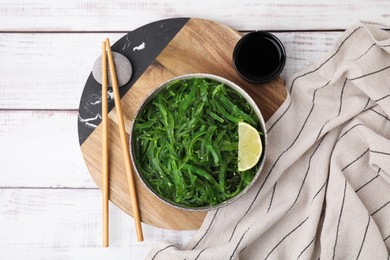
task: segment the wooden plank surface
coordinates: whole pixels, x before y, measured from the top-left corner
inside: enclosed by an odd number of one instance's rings
[[[36,33],[0,33],[0,59],[5,66],[0,66],[0,75],[7,75],[0,80],[0,109],[78,109],[82,90],[95,60],[100,54],[100,41],[106,37],[110,37],[112,42],[122,37],[124,33]],[[293,73],[309,65],[334,44],[341,32],[292,32],[290,33],[274,33],[285,45],[287,56],[285,68],[281,76],[285,79]]]
[[[383,28],[390,28],[390,2],[386,0],[306,1],[277,1],[235,0],[199,1],[180,0],[172,1],[149,1],[139,0],[121,1],[61,0],[45,1],[5,0],[0,2],[0,144],[2,148],[0,166],[0,249],[0,259],[143,259],[149,250],[159,241],[167,239],[177,243],[183,243],[191,237],[192,231],[171,232],[144,225],[146,241],[136,245],[131,218],[115,207],[111,206],[111,246],[108,250],[101,248],[100,193],[88,175],[77,146],[77,110],[81,92],[94,60],[99,53],[101,39],[109,36],[112,42],[122,37],[125,32],[157,19],[184,16],[205,18],[226,24],[238,30],[253,30],[260,29],[280,31],[277,35],[284,43],[287,51],[287,62],[282,77],[286,77],[310,64],[330,48],[346,27],[359,21],[364,21],[379,25]],[[50,130],[56,130],[64,138],[60,140],[50,137]],[[46,160],[46,164],[41,163],[43,156]],[[59,152],[61,157],[53,156]]]
[[[205,0],[192,1],[188,0],[180,0],[176,1],[164,0],[159,1],[143,0],[115,1],[71,0],[67,1],[57,0],[48,1],[34,0],[30,1],[20,0],[0,1],[0,30],[5,31],[125,31],[132,30],[146,23],[168,17],[195,17],[209,19],[226,24],[238,30],[255,30],[259,29],[272,30],[325,30],[344,29],[351,24],[362,21],[378,24],[389,29],[390,2],[386,0],[356,1],[357,0],[298,1],[285,0],[281,1],[267,0],[263,1],[253,0],[217,0],[213,1]]]
[[[101,40],[110,36],[112,43],[124,35],[122,34],[69,34],[65,33],[61,34],[10,34],[0,33],[0,59],[3,64],[8,64],[0,66],[0,75],[7,75],[0,80],[0,109],[78,109],[79,102],[84,85],[91,71],[94,61],[98,57],[101,46]]]
[[[81,188],[97,188],[90,177],[81,154],[77,136],[77,119],[78,115],[77,111],[0,111],[0,152],[1,163],[0,164],[0,187],[27,187],[60,188],[64,187]]]
[[[58,259],[113,259],[117,260],[126,259],[143,259],[153,246],[160,241],[167,240],[177,243],[185,243],[195,231],[185,231],[177,232],[160,229],[143,224],[145,241],[141,243],[136,243],[136,236],[132,219],[112,204],[110,206],[110,248],[101,248],[101,194],[99,190],[39,189],[0,189],[0,227],[2,231],[0,235],[0,259],[43,259],[47,260]]]

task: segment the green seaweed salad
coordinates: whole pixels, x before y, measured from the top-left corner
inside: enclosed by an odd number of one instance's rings
[[[132,139],[136,140],[133,145],[136,167],[146,183],[161,197],[175,205],[190,208],[213,206],[229,199],[240,193],[253,179],[258,169],[259,163],[252,169],[239,173],[237,169],[238,159],[238,122],[244,121],[259,130],[259,120],[250,104],[235,90],[217,81],[205,78],[191,78],[174,80],[146,104],[135,120]]]

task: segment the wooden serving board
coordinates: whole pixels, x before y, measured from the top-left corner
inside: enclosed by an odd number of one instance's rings
[[[160,21],[147,25],[129,33],[113,45],[113,50],[124,54],[133,64],[134,73],[131,81],[125,86],[121,88],[122,104],[128,134],[136,111],[148,94],[162,83],[176,76],[191,73],[210,73],[229,79],[245,89],[257,103],[266,121],[274,113],[284,100],[286,95],[283,81],[279,78],[267,84],[251,84],[239,77],[232,65],[232,53],[235,45],[242,35],[238,32],[224,25],[210,21],[199,19],[180,18]],[[88,79],[81,99],[79,113],[79,136],[82,153],[91,175],[99,188],[101,188],[101,139],[102,129],[100,124],[101,99],[101,87],[90,75]],[[179,210],[160,201],[148,191],[137,177],[136,183],[142,222],[158,227],[168,229],[182,230],[199,229],[207,212],[198,212]],[[132,216],[132,212],[125,171],[116,115],[112,99],[109,98],[109,105],[111,110],[109,114],[109,143],[110,201]]]

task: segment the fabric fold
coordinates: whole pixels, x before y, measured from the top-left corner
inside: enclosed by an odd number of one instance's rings
[[[147,259],[333,259],[388,259],[390,248],[390,58],[390,33],[371,26],[358,24],[348,29],[333,47],[316,63],[291,77],[287,84],[288,96],[283,104],[267,123],[269,143],[266,163],[257,182],[245,195],[229,206],[209,212],[202,226],[186,246],[181,247],[164,242],[149,253]]]

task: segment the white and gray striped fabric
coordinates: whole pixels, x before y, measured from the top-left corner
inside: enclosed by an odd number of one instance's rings
[[[333,48],[318,62],[293,76],[287,84],[288,96],[284,103],[267,123],[269,139],[267,161],[259,179],[247,194],[229,206],[208,213],[203,225],[186,246],[179,246],[164,242],[150,252],[147,259],[187,260],[206,259],[389,259],[390,243],[390,33],[371,26],[357,25],[346,31]]]

